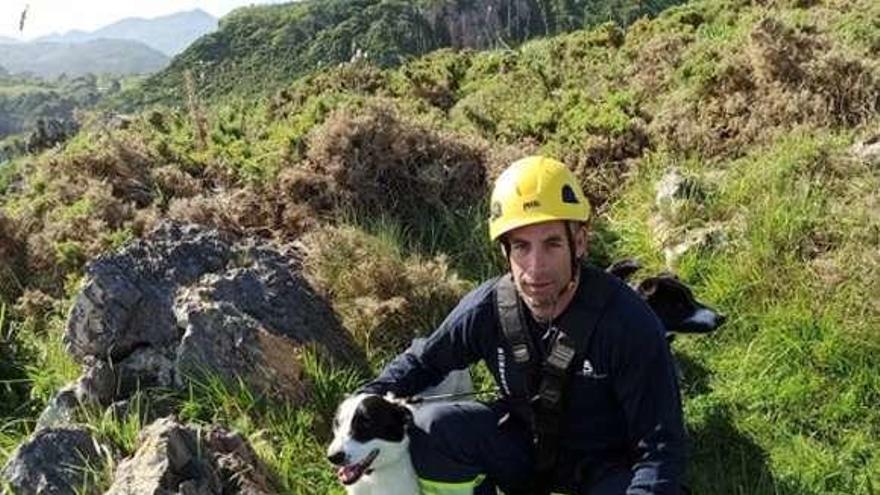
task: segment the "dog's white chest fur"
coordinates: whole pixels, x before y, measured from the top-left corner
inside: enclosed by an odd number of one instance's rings
[[[417,477],[409,456],[403,456],[398,463],[364,476],[356,483],[345,488],[349,495],[417,495],[421,493],[417,482]]]

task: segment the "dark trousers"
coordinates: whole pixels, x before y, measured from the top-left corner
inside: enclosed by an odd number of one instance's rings
[[[482,480],[481,484],[473,488],[474,495],[495,495],[496,486],[509,495],[526,495],[533,475],[533,457],[531,436],[523,424],[511,419],[499,427],[499,422],[507,411],[500,404],[486,404],[475,402],[428,403],[417,409],[414,416],[415,426],[410,433],[410,450],[414,466],[421,480],[446,484],[461,484],[462,491],[453,493],[467,493],[466,485],[475,480]],[[596,480],[575,485],[569,476],[559,475],[559,492],[575,495],[624,495],[633,473],[625,467],[606,471]]]

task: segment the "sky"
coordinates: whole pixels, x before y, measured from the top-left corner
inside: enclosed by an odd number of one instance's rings
[[[24,41],[52,33],[63,33],[76,29],[87,31],[92,31],[127,17],[151,18],[199,8],[219,18],[239,6],[267,3],[279,3],[279,0],[135,0],[131,1],[111,0],[0,0],[0,35]],[[29,5],[23,32],[19,32],[19,22],[26,5]]]

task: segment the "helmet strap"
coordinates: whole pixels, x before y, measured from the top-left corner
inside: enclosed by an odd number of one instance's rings
[[[569,281],[560,293],[560,296],[568,290],[572,289],[576,286],[579,274],[579,258],[576,254],[576,247],[573,233],[572,232],[572,222],[567,221],[565,224],[565,231],[570,254],[571,272],[571,277]]]

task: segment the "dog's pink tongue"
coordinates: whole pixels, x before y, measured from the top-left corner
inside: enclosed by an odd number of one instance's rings
[[[353,464],[346,466],[340,467],[337,472],[337,477],[344,485],[348,485],[354,483],[359,478],[361,474],[361,470],[359,464]]]

